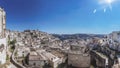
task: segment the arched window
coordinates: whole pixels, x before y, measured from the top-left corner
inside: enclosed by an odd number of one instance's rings
[[[33,65],[36,66],[36,65],[35,61]]]

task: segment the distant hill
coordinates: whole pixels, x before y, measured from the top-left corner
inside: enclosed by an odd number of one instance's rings
[[[56,37],[57,37],[62,40],[71,39],[84,39],[96,37],[100,38],[104,38],[105,36],[106,35],[98,34],[61,34],[63,35],[57,34],[51,34]]]

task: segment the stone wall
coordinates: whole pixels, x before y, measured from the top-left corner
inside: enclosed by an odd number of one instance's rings
[[[29,66],[38,67],[43,67],[44,66],[46,62],[43,60],[44,61],[40,60],[42,61],[38,60],[31,60],[33,61],[29,61]]]
[[[80,54],[70,54],[69,52],[68,57],[68,65],[70,66],[82,68],[90,67],[90,55]]]
[[[3,45],[4,45],[4,49],[0,52],[0,64],[4,64],[6,61],[6,55],[7,47],[7,43],[6,38],[2,38],[4,39],[0,39],[0,46]]]

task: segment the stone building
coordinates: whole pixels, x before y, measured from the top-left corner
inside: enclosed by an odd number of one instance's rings
[[[68,53],[68,65],[70,68],[74,67],[81,68],[89,68],[90,66],[90,54],[88,53],[86,53],[86,47],[84,46],[75,45],[74,47],[74,44],[71,48],[71,49]]]
[[[89,55],[77,54],[75,54],[69,53],[68,58],[68,65],[71,67],[86,68],[89,68],[90,66],[90,59]]]
[[[31,52],[28,56],[28,63],[29,67],[27,68],[43,68],[45,64],[48,64],[48,62],[43,56],[39,55],[35,52]]]
[[[110,59],[109,56],[107,56],[104,54],[93,50],[89,53],[91,53],[91,65],[92,65],[99,68],[111,68],[113,66],[114,60]]]
[[[6,15],[5,11],[1,8],[0,9],[0,38],[4,38],[5,36],[6,24]]]
[[[0,64],[4,64],[6,61],[6,57],[7,45],[7,41],[5,32],[6,28],[6,15],[5,11],[1,8],[0,9]]]

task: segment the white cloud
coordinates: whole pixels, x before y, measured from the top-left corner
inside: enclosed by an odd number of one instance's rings
[[[95,12],[98,10],[94,9],[93,13],[97,13]]]
[[[104,8],[104,14],[106,12],[106,8]]]

